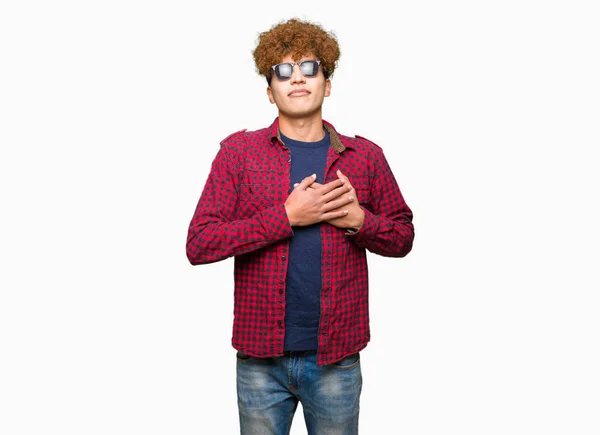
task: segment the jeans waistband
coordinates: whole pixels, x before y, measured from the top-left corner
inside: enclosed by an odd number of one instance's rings
[[[318,351],[314,350],[310,350],[300,351],[295,350],[293,351],[285,351],[283,352],[283,356],[290,356],[294,355],[297,356],[314,354]]]

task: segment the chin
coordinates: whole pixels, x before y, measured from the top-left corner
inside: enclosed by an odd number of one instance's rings
[[[320,107],[315,108],[311,108],[292,110],[280,110],[281,115],[285,116],[285,117],[297,119],[298,118],[305,118],[313,116],[321,112]]]

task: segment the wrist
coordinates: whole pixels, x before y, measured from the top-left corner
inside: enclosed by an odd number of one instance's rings
[[[353,225],[351,229],[355,232],[358,232],[362,227],[364,223],[365,217],[365,213],[362,207],[359,208],[360,212],[356,225]]]
[[[362,227],[364,222],[364,211],[361,207],[361,212],[362,212],[359,219],[358,218],[358,223],[349,227],[345,228],[345,234],[348,235],[352,235],[357,234]]]
[[[292,227],[297,225],[294,218],[293,219],[293,214],[286,204],[284,204],[285,209],[289,224]]]

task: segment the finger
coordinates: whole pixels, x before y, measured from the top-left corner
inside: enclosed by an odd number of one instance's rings
[[[337,210],[328,212],[321,215],[322,220],[328,221],[329,220],[340,218],[344,217],[348,215],[348,210],[344,209],[345,210]]]
[[[355,197],[351,195],[347,195],[349,196],[342,196],[337,199],[329,201],[324,206],[323,204],[322,210],[326,211],[327,212],[341,208],[355,201]]]
[[[317,182],[315,182],[310,185],[309,185],[307,189],[315,189],[323,185]],[[294,186],[294,188],[300,185],[300,183],[295,183]]]
[[[320,189],[322,194],[324,195],[332,191],[337,188],[342,187],[345,182],[342,180],[338,179],[327,183],[321,186]]]
[[[336,174],[338,177],[340,179],[344,181],[344,183],[349,183],[350,180],[349,179],[342,171],[338,169],[336,172]]]
[[[297,187],[303,190],[304,190],[316,180],[316,174],[312,174],[311,176],[304,178],[301,182]]]
[[[353,194],[352,189],[351,187],[346,184],[347,185],[342,185],[339,187],[331,191],[324,195],[323,194],[322,200],[326,203],[327,203],[336,199],[336,198],[340,198],[346,195],[351,195]]]
[[[349,177],[340,170],[339,169],[336,171],[336,175],[339,176],[337,177],[346,181],[349,181]]]

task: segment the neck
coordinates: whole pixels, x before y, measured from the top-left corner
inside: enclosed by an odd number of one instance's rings
[[[316,114],[308,118],[291,118],[279,113],[279,129],[282,134],[291,139],[306,142],[316,142],[323,139],[324,135],[322,118],[320,113]]]

